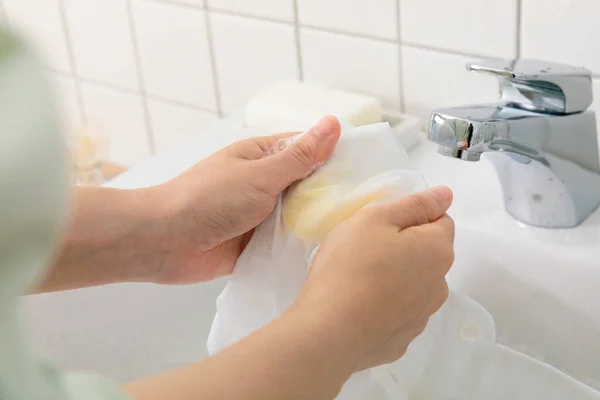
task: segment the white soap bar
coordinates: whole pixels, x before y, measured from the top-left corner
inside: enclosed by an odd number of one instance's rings
[[[374,124],[382,121],[381,105],[376,98],[329,88],[319,85],[300,82],[285,82],[270,88],[259,94],[249,102],[245,108],[245,126],[271,132],[300,131],[308,129],[319,119],[326,114],[331,114],[355,126]]]

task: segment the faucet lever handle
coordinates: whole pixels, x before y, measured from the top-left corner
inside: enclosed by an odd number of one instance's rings
[[[512,106],[542,113],[557,114],[568,114],[582,112],[588,108],[593,101],[591,72],[585,68],[550,62],[527,59],[491,59],[478,62],[468,63],[466,67],[469,71],[480,72],[496,75],[499,80],[501,98]]]

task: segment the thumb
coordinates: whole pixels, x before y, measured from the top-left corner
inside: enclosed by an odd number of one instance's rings
[[[330,158],[339,139],[341,131],[340,122],[334,117],[328,115],[319,120],[314,126],[307,131],[295,137],[289,145],[279,152],[263,159],[262,161],[267,164],[269,169],[274,172],[273,180],[280,192],[296,181],[304,178],[325,162]]]
[[[453,192],[447,187],[441,186],[407,196],[394,203],[384,206],[384,211],[383,215],[400,228],[404,229],[433,222],[440,218],[448,211],[453,199]]]

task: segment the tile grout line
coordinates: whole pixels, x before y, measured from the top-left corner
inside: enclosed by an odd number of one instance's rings
[[[49,67],[47,67],[48,70],[59,75],[72,78],[76,78],[84,83],[115,90],[115,91],[130,94],[139,95],[140,93],[134,90],[123,87],[98,80],[88,78],[78,77],[66,72]],[[164,97],[151,94],[146,95],[151,99],[182,106],[205,112],[216,114],[217,110],[202,107],[192,104]],[[600,73],[592,73],[592,79],[600,79]],[[464,56],[464,54],[449,52],[444,52],[445,54],[461,56]],[[419,49],[430,50],[432,49],[422,48],[418,46],[410,46]]]
[[[399,101],[400,110],[403,114],[405,111],[405,105],[404,80],[404,68],[402,47],[401,22],[401,0],[396,0],[396,15],[397,41],[398,63]]]
[[[150,109],[143,72],[141,57],[137,35],[135,20],[133,14],[133,6],[131,0],[126,0],[126,10],[128,18],[130,35],[132,42],[134,57],[138,79],[139,91],[141,95],[144,115],[144,122],[146,126],[146,134],[148,141],[149,148],[151,155],[156,154],[156,145],[154,135],[154,130],[152,125],[152,121],[150,113]]]
[[[204,13],[205,22],[208,45],[210,66],[212,71],[213,79],[213,88],[217,111],[218,118],[223,118],[224,114],[220,89],[219,80],[219,76],[217,68],[217,63],[215,53],[215,48],[214,43],[212,26],[210,18],[210,9],[208,9],[208,3],[207,5],[207,9]]]
[[[66,77],[77,79],[82,83],[83,83],[115,91],[124,94],[137,95],[138,97],[141,93],[136,90],[123,87],[102,81],[88,78],[77,77],[69,73],[49,67],[48,70],[53,73]],[[217,110],[202,107],[192,104],[155,95],[151,94],[145,94],[150,99],[159,101],[173,105],[185,107],[194,110],[217,115]]]
[[[74,50],[69,27],[67,21],[66,7],[64,1],[65,0],[59,0],[58,4],[64,38],[66,44],[68,57],[73,75],[76,95],[81,121],[84,126],[88,123],[85,108],[85,104],[81,87],[75,60]]]
[[[356,33],[330,28],[326,28],[308,24],[304,24],[299,22],[297,24],[299,28],[304,28],[329,33],[361,38],[371,40],[388,43],[396,43],[396,40],[362,33]],[[246,13],[220,9],[212,8],[210,10],[212,13],[236,17],[277,24],[294,25],[294,21],[291,21],[273,18],[247,14]]]
[[[298,63],[297,68],[298,76],[300,81],[304,81],[304,72],[302,52],[301,48],[300,31],[299,21],[298,4],[298,0],[293,0],[294,21],[295,43],[296,46],[297,62]]]
[[[201,107],[183,102],[175,100],[169,99],[159,96],[151,95],[146,96],[151,100],[153,100],[165,103],[171,105],[205,113],[212,114],[218,117],[219,115],[218,111],[211,109]]]
[[[284,24],[293,24],[295,21],[286,20],[274,17],[264,16],[254,14],[250,14],[242,11],[236,11],[213,6],[206,8],[213,13],[246,18],[261,21],[273,23]]]
[[[145,0],[152,2],[164,5],[175,6],[181,7],[189,9],[202,10],[207,8],[206,4],[198,5],[191,4],[187,3],[182,3],[170,0]]]
[[[401,41],[401,45],[405,46],[423,50],[433,51],[435,52],[472,58],[479,59],[487,59],[492,56],[487,56],[479,54],[472,53],[455,50],[446,49],[434,46],[420,44],[408,41]]]
[[[521,36],[522,14],[522,4],[523,6],[522,0],[517,0],[516,3],[517,8],[516,11],[516,17],[517,21],[516,28],[516,34],[515,38],[516,42],[515,46],[516,59],[519,59],[521,56]]]

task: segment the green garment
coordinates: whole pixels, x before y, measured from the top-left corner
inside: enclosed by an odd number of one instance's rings
[[[36,57],[19,37],[0,25],[0,400],[121,400],[126,399],[117,386],[92,375],[64,373],[34,353],[28,345],[20,315],[20,298],[50,264],[52,255],[65,224],[68,204],[67,153],[54,105],[54,96],[45,77],[44,70]]]

